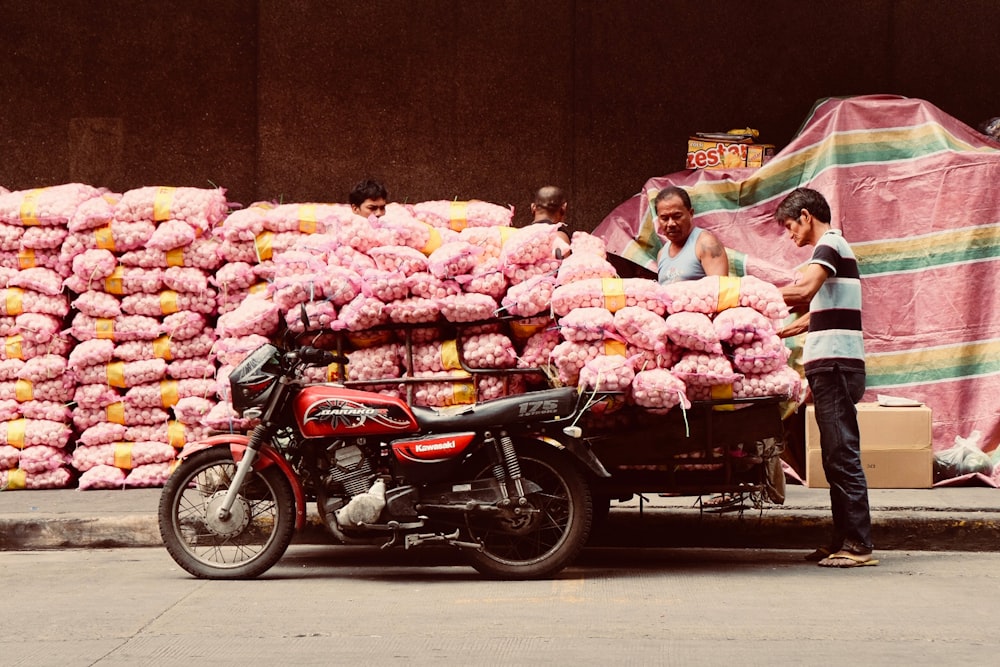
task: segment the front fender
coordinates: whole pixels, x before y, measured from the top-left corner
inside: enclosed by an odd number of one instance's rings
[[[556,448],[565,450],[569,452],[591,472],[596,476],[602,478],[609,478],[611,475],[589,447],[580,441],[572,438],[568,438],[564,441],[559,440],[550,436],[542,435],[536,435],[535,438],[539,441]]]
[[[261,470],[272,465],[276,466],[280,469],[292,486],[295,503],[295,524],[296,530],[300,530],[304,527],[306,519],[306,503],[304,491],[297,475],[286,460],[273,448],[265,444],[260,449],[253,466],[254,470]],[[217,446],[228,446],[232,455],[234,462],[238,463],[243,459],[249,440],[247,436],[242,434],[219,434],[185,445],[177,458],[183,460],[200,451]]]

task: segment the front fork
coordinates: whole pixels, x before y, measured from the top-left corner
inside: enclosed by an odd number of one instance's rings
[[[485,441],[491,444],[491,457],[493,461],[493,475],[499,483],[502,499],[500,503],[500,507],[508,507],[514,503],[522,507],[527,504],[522,482],[522,475],[519,463],[512,439],[506,431],[501,431],[496,438],[492,432],[485,432],[484,437]],[[513,482],[516,499],[511,499],[507,483]]]
[[[251,433],[242,459],[238,462],[235,475],[218,512],[219,519],[224,521],[229,519],[232,507],[238,498],[243,483],[252,469],[261,446],[272,434],[272,427],[275,415],[285,403],[285,399],[289,394],[293,381],[289,376],[283,375],[278,378],[278,385],[263,409],[260,416],[260,422]]]
[[[250,435],[247,446],[241,459],[237,464],[236,471],[222,503],[218,510],[218,518],[223,521],[228,520],[231,514],[231,509],[239,496],[241,487],[252,469],[256,460],[261,445],[264,441],[268,428],[262,423],[256,426]]]

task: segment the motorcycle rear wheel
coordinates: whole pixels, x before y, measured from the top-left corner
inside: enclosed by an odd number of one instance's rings
[[[250,471],[227,520],[218,519],[218,508],[235,475],[236,464],[228,447],[218,446],[195,453],[180,464],[164,485],[158,509],[159,530],[165,546],[176,563],[196,577],[210,579],[244,579],[256,577],[272,567],[284,554],[293,537],[295,504],[291,484],[276,466]]]
[[[483,575],[506,580],[522,580],[546,578],[558,573],[575,559],[588,540],[592,519],[592,499],[590,487],[579,468],[567,454],[547,445],[535,442],[522,442],[515,445],[522,474],[524,478],[541,487],[540,491],[528,494],[529,506],[537,511],[524,525],[504,519],[480,517],[470,521],[468,527],[471,539],[482,544],[482,551],[467,551],[472,566]],[[480,468],[476,478],[492,477],[492,466]]]

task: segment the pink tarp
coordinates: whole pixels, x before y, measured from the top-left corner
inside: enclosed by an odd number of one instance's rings
[[[648,201],[667,184],[688,188],[695,210],[695,224],[713,231],[730,251],[731,270],[737,274],[752,274],[780,285],[793,278],[796,267],[810,257],[811,248],[797,249],[772,218],[778,202],[793,188],[806,185],[824,193],[832,206],[835,227],[843,230],[858,256],[863,279],[864,320],[869,390],[864,400],[875,400],[876,393],[908,397],[932,407],[934,450],[949,448],[957,437],[981,431],[987,452],[1000,443],[1000,186],[1000,145],[924,101],[892,96],[867,96],[818,102],[796,137],[765,166],[756,170],[691,170],[650,179],[641,192],[612,211],[594,232],[608,243],[609,251],[653,271],[659,243]]]

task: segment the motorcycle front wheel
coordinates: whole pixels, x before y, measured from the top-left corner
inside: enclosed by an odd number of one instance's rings
[[[564,452],[537,442],[515,443],[522,476],[540,489],[527,494],[528,503],[521,514],[470,518],[467,528],[471,538],[483,547],[480,551],[467,551],[472,566],[483,575],[506,580],[540,579],[554,575],[571,563],[587,542],[592,522],[592,499],[589,485],[575,462]],[[476,478],[492,477],[492,466],[480,467]]]
[[[276,466],[250,471],[226,520],[221,518],[218,511],[235,475],[236,464],[228,447],[216,446],[196,453],[183,461],[168,479],[163,488],[158,510],[159,531],[167,550],[178,565],[198,578],[217,579],[243,579],[256,577],[270,568],[281,558],[291,541],[294,530],[294,498],[291,484]]]

